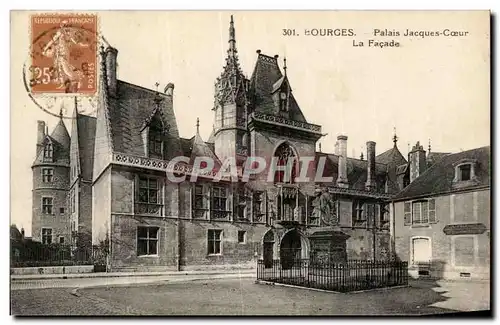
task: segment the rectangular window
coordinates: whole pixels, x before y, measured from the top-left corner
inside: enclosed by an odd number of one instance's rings
[[[246,231],[243,231],[239,230],[238,233],[238,243],[246,243]]]
[[[415,224],[425,224],[429,223],[429,212],[428,201],[421,201],[419,202],[413,202],[412,205],[412,223]]]
[[[152,255],[158,255],[158,237],[159,227],[137,227],[137,256]]]
[[[220,186],[213,186],[212,190],[211,205],[211,218],[216,219],[226,218],[228,213],[227,204],[227,188]]]
[[[246,219],[247,198],[246,195],[245,190],[243,189],[239,189],[238,192],[238,202],[237,215],[238,219]]]
[[[53,168],[42,168],[42,182],[47,183],[52,183],[53,181]]]
[[[45,244],[52,244],[52,229],[50,228],[42,228],[42,243]]]
[[[64,206],[63,208],[62,206],[60,209],[60,214],[64,214],[65,210]]]
[[[470,164],[466,164],[459,167],[460,175],[460,180],[463,181],[467,181],[471,179],[471,166]]]
[[[65,238],[62,236],[60,236],[59,239],[59,244],[64,244],[65,242]]]
[[[404,224],[406,225],[410,225],[412,221],[412,207],[411,202],[404,202]]]
[[[222,230],[208,230],[208,253],[209,255],[222,254]]]
[[[138,176],[138,185],[137,198],[135,208],[135,213],[140,214],[148,214],[150,215],[161,216],[163,212],[162,210],[163,208],[161,194],[161,180],[157,178],[153,177],[145,176]]]
[[[44,146],[44,154],[43,152],[44,158],[52,158],[53,156],[53,148],[52,144],[49,143]]]
[[[149,135],[149,150],[150,156],[159,157],[157,158],[162,158],[162,146],[163,142],[162,140],[161,131],[156,129],[151,129]]]
[[[45,214],[53,214],[53,198],[49,197],[42,197],[42,213]]]

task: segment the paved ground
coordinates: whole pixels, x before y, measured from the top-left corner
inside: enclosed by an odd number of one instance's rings
[[[87,283],[80,286],[79,297],[73,295],[71,287],[59,288],[11,290],[11,313],[15,315],[389,315],[430,314],[489,309],[489,283],[429,282],[413,284],[413,287],[348,294],[334,294],[287,287],[255,284],[253,279],[247,278],[191,280],[170,279],[158,283],[116,284],[90,288]]]

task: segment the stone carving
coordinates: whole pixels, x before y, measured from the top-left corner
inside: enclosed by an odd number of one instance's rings
[[[280,116],[269,115],[261,113],[254,112],[253,114],[252,112],[252,117],[257,120],[270,122],[291,126],[297,128],[299,128],[310,131],[317,132],[321,132],[321,126],[304,122],[296,121],[287,119]]]
[[[316,189],[316,197],[312,203],[313,207],[313,211],[312,213],[315,218],[319,219],[321,224],[328,226],[336,226],[339,222],[337,212],[337,202],[332,198],[331,194],[326,191],[322,189]]]

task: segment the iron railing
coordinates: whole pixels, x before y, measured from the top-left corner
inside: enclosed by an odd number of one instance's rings
[[[408,262],[396,261],[350,260],[345,263],[329,264],[312,263],[308,260],[301,259],[295,260],[291,263],[280,260],[259,260],[257,266],[257,280],[294,285],[325,290],[341,292],[348,292],[395,286],[401,286],[408,285]]]

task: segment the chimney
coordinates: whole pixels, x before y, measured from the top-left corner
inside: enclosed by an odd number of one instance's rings
[[[117,58],[118,50],[110,46],[106,47],[106,62],[105,60],[106,65],[107,83],[109,94],[112,96],[116,96],[117,84]]]
[[[423,147],[418,141],[409,153],[410,175],[410,184],[425,171],[427,167],[426,156],[426,152]]]
[[[365,184],[365,188],[368,192],[369,191],[373,190],[376,186],[375,175],[375,149],[376,143],[372,141],[368,141],[366,144],[367,150],[367,180]]]
[[[337,138],[339,160],[338,165],[338,171],[337,186],[341,187],[348,188],[347,171],[347,136],[343,135],[339,135]]]
[[[46,125],[44,121],[37,120],[37,145],[41,145],[43,141],[46,134],[45,132],[46,128]]]

